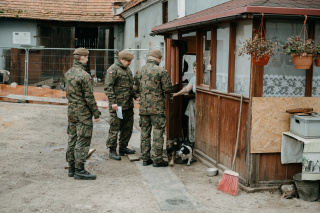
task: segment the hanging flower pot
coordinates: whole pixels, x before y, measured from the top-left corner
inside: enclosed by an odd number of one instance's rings
[[[306,56],[293,56],[293,63],[296,69],[310,69],[311,66],[313,62],[313,57],[312,55],[308,55]]]
[[[267,65],[270,57],[269,55],[263,55],[259,57],[261,58],[256,58],[258,57],[254,55],[250,55],[252,56],[252,61],[254,65]]]
[[[320,67],[320,55],[318,55],[316,60],[315,61],[315,66]]]

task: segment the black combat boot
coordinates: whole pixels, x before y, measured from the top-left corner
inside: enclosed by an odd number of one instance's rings
[[[154,162],[150,159],[146,160],[148,161],[143,161],[143,166],[147,166],[152,164]]]
[[[75,166],[73,165],[69,165],[69,169],[68,176],[70,177],[74,177],[75,170]]]
[[[82,164],[80,168],[76,168],[75,170],[74,179],[89,180],[94,180],[96,179],[96,175],[94,175],[90,173],[84,169],[84,165]]]
[[[117,160],[121,160],[121,157],[117,154],[116,149],[112,148],[110,148],[109,154],[109,158],[112,159]]]
[[[121,148],[120,146],[119,151],[119,155],[122,156],[126,155],[127,154],[135,154],[135,150],[133,149],[125,148]]]
[[[168,162],[163,160],[161,162],[157,163],[153,163],[153,167],[167,167],[168,166]]]

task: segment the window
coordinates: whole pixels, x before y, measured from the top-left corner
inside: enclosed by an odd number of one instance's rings
[[[209,31],[205,31],[203,37],[203,78],[201,82],[202,84],[209,85],[210,83],[210,72],[212,71],[211,60],[211,30]]]
[[[138,13],[136,13],[135,16],[135,37],[138,37],[138,26],[139,28],[138,21]]]
[[[315,97],[320,97],[320,67],[318,67],[314,65],[313,70],[313,74],[312,91],[312,96]],[[320,23],[316,23],[315,28],[315,42],[317,42],[320,37]]]
[[[167,23],[168,21],[168,2],[166,1],[167,2],[163,2],[162,7],[162,23]]]
[[[234,89],[234,93],[243,95],[249,97],[250,79],[250,66],[251,62],[250,59],[250,55],[240,56],[239,57],[237,53],[235,55],[235,68]],[[252,20],[249,20],[237,23],[236,32],[236,50],[237,50],[242,47],[242,44],[239,42],[243,42],[247,39],[252,37]]]
[[[216,54],[217,52],[216,67],[216,89],[224,92],[228,92],[228,72],[229,52],[229,44],[230,30],[230,26],[228,25],[222,25],[217,28],[217,47]]]
[[[178,14],[178,18],[184,17],[185,15],[185,0],[178,0],[177,2],[178,12],[177,10]]]
[[[275,60],[269,60],[268,64],[264,66],[263,87],[263,97],[304,97],[305,95],[306,70],[295,69],[290,55],[279,54],[275,58]],[[273,42],[278,42],[281,44],[285,44],[289,36],[295,35],[299,35],[301,31],[303,24],[302,22],[289,21],[285,20],[271,20],[266,22],[266,37]]]

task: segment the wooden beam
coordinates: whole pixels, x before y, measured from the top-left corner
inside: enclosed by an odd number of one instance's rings
[[[212,69],[210,75],[210,89],[216,89],[216,71],[217,53],[217,28],[215,27],[213,27],[211,31],[211,65]]]
[[[310,97],[312,96],[312,92],[313,74],[313,65],[310,67],[311,68],[306,70],[306,84],[305,93],[305,97]],[[308,38],[313,39],[315,38],[315,23],[313,22],[309,22],[308,27]]]
[[[170,77],[171,79],[171,53],[172,39],[168,38],[166,40],[165,38],[166,44],[166,57],[165,61],[166,61],[165,65],[166,71],[167,69],[168,74]]]
[[[201,28],[196,31],[196,77],[196,86],[198,86],[203,83],[201,81],[203,78],[203,43],[203,36]]]
[[[250,73],[254,76],[252,76],[252,80],[250,85],[252,88],[252,97],[262,97],[263,95],[263,80],[264,70],[264,66],[260,65],[253,65],[251,59],[251,66],[252,72]],[[258,33],[259,28],[261,20],[259,19],[253,19],[253,25],[252,36],[253,38],[255,34]],[[264,24],[265,26],[265,21]]]

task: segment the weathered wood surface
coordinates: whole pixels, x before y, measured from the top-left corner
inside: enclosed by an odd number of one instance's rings
[[[289,131],[290,127],[290,115],[286,111],[287,109],[302,108],[313,108],[315,112],[320,112],[320,97],[253,97],[252,102],[252,118],[250,150],[251,153],[277,153],[281,152],[281,142],[282,132]]]

